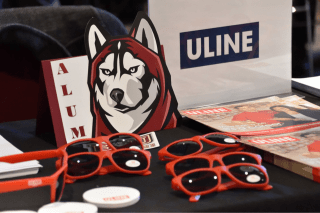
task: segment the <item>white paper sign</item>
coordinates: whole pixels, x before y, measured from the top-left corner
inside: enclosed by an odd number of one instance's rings
[[[198,106],[218,103],[222,103],[291,92],[291,15],[292,0],[223,0],[219,1],[205,0],[198,1],[190,0],[149,0],[149,15],[158,31],[161,43],[164,47],[166,62],[172,76],[172,85],[179,103],[179,109],[194,108]]]
[[[79,138],[92,138],[92,116],[90,112],[90,93],[86,84],[88,76],[88,72],[86,71],[88,66],[88,60],[87,56],[80,56],[82,57],[77,57],[53,61],[49,62],[51,63],[52,74],[56,90],[59,107],[61,115],[57,114],[56,116],[61,116],[63,127],[64,132],[67,143]]]

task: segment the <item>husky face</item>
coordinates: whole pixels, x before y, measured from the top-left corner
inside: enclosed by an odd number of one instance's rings
[[[132,132],[140,126],[149,115],[154,107],[159,91],[159,84],[155,77],[150,73],[148,68],[142,60],[134,56],[134,54],[128,50],[127,45],[124,41],[117,41],[112,43],[117,47],[116,50],[109,53],[97,64],[97,70],[96,68],[97,77],[95,86],[95,96],[96,104],[104,116],[103,118],[107,119],[118,132]],[[115,49],[111,45],[110,49]]]
[[[157,94],[149,94],[146,92],[153,83],[152,87],[158,87],[158,82],[150,74],[146,73],[146,64],[138,58],[134,57],[131,52],[126,51],[122,54],[112,52],[105,57],[98,66],[97,70],[99,78],[95,87],[96,97],[101,106],[108,114],[112,115],[114,110],[124,113],[136,109],[140,106],[150,97],[157,97]],[[117,46],[121,49],[121,42],[119,41]],[[145,98],[145,95],[150,96]]]
[[[177,103],[170,82],[170,76],[161,54],[159,38],[151,21],[145,14],[139,13],[128,36],[111,37],[101,26],[95,18],[91,19],[87,26],[85,34],[85,41],[86,49],[89,60],[89,67],[88,84],[91,95],[91,110],[93,117],[93,137],[116,132],[128,132],[137,133],[159,130],[168,126],[173,127],[176,125],[176,118],[180,115],[177,110]]]

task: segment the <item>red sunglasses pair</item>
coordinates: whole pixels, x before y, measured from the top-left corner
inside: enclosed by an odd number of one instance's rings
[[[203,142],[215,147],[215,148],[202,153],[209,154],[225,153],[233,151],[240,151],[244,149],[244,146],[239,142],[239,138],[231,134],[225,133],[215,132],[211,133],[201,136],[195,136],[191,138],[178,140],[173,142],[168,145],[164,147],[158,152],[159,160],[164,161],[171,161],[180,158],[184,156],[191,156],[199,154],[203,149]]]
[[[268,185],[269,181],[269,178],[265,168],[261,164],[261,157],[258,155],[246,152],[229,152],[231,153],[209,155],[187,156],[171,162],[166,165],[166,173],[175,177],[172,180],[172,188],[175,190],[179,190],[190,196],[189,201],[192,202],[197,202],[200,198],[201,195],[205,195],[214,192],[219,192],[235,188],[253,188],[259,190],[267,190],[272,189],[272,185]],[[222,175],[226,175],[230,180],[229,182],[222,183]]]
[[[104,175],[108,173],[119,172],[142,175],[150,175],[152,171],[149,171],[151,155],[150,152],[143,150],[143,144],[140,136],[135,134],[125,133],[118,133],[107,136],[103,136],[95,138],[86,139],[82,139],[66,144],[58,149],[65,150],[68,156],[67,163],[68,161],[68,167],[66,177],[66,183],[72,183],[76,180],[90,177],[94,175]],[[102,164],[104,159],[108,159],[112,165],[102,167]],[[59,168],[61,161],[57,161],[55,165]]]
[[[57,169],[57,170],[53,175],[44,177],[40,177],[20,179],[16,180],[0,181],[0,193],[10,192],[35,188],[39,187],[50,186],[51,191],[50,195],[51,195],[50,201],[53,202],[59,201],[61,199],[65,185],[65,181],[67,169],[67,153],[63,150],[56,150],[40,151],[30,152],[13,155],[8,156],[0,157],[0,162],[12,163],[16,163],[33,160],[42,160],[52,158],[59,158],[61,162],[61,167]]]

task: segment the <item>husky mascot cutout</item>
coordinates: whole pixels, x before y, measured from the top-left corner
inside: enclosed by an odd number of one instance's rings
[[[128,36],[120,36],[114,37],[110,36],[108,32],[104,30],[95,18],[92,18],[87,25],[85,35],[85,41],[86,49],[89,60],[89,67],[88,84],[91,96],[91,112],[93,116],[93,137],[110,134],[117,132],[143,133],[176,127],[181,117],[177,109],[178,105],[177,101],[171,86],[171,77],[162,55],[160,43],[156,30],[148,16],[142,12],[139,12],[134,22],[131,30]]]

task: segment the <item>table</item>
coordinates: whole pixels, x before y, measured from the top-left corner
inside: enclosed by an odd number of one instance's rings
[[[92,177],[88,179],[78,181],[73,184],[67,184],[64,191],[61,201],[74,201],[83,202],[82,195],[85,191],[96,187],[115,186],[127,186],[135,188],[139,190],[141,194],[140,201],[133,206],[117,209],[99,209],[99,212],[143,212],[194,212],[199,211],[203,212],[208,211],[212,212],[227,211],[245,212],[260,211],[320,211],[320,184],[281,168],[265,162],[262,163],[267,169],[273,189],[268,191],[260,191],[249,189],[235,189],[218,193],[214,193],[204,196],[196,203],[190,203],[187,195],[179,191],[173,191],[171,187],[171,176],[166,175],[165,170],[165,163],[158,160],[157,152],[160,148],[150,150],[152,157],[150,169],[153,173],[148,176],[133,175],[118,173]],[[2,123],[0,125],[0,134],[23,152],[50,149],[54,149],[54,135],[50,133],[40,137],[35,135],[36,119]],[[8,194],[0,194],[0,210],[4,210],[8,208],[31,210],[38,210],[48,198],[49,191],[42,189],[34,189],[24,193],[20,191]],[[182,126],[177,128],[155,132],[162,147],[176,140],[206,133],[212,132],[212,129],[184,117]],[[40,174],[52,174],[55,170],[52,159],[41,163],[45,168]],[[293,92],[304,97],[308,101],[320,105],[320,101],[317,97],[295,90]]]

